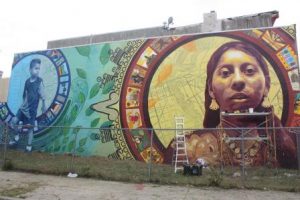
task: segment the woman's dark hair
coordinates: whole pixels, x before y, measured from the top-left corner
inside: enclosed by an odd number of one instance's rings
[[[224,44],[215,51],[212,55],[207,65],[207,74],[205,94],[205,113],[203,125],[206,128],[214,128],[219,124],[220,120],[219,116],[220,112],[220,110],[211,110],[209,107],[211,103],[212,99],[209,94],[209,88],[211,88],[211,85],[213,77],[214,72],[221,57],[225,52],[231,49],[238,50],[239,50],[245,53],[254,57],[257,61],[264,74],[265,78],[265,80],[266,88],[270,89],[270,78],[267,64],[259,52],[251,45],[247,43],[243,42],[229,42]],[[262,98],[261,102],[257,108],[255,108],[255,111],[260,111],[260,112],[265,110],[261,105],[261,104],[263,100]]]

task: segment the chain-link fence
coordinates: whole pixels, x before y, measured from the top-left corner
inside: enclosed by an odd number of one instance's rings
[[[0,159],[0,166],[4,166],[6,158],[7,142],[7,134],[8,136],[7,130],[8,132],[7,127],[4,123],[0,122],[0,156],[1,154]]]
[[[221,127],[209,129],[183,129],[185,146],[185,150],[181,153],[177,150],[176,129],[125,129],[70,127],[45,127],[45,131],[50,130],[52,134],[39,135],[35,134],[33,138],[32,149],[28,150],[30,129],[35,127],[19,126],[13,129],[2,123],[0,129],[1,147],[1,153],[0,162],[2,166],[9,163],[12,169],[53,174],[68,174],[72,176],[97,177],[102,179],[140,182],[177,183],[197,185],[218,185],[222,183],[230,185],[238,184],[252,186],[262,179],[271,181],[276,178],[299,176],[296,169],[300,170],[300,127],[273,127],[229,128]],[[121,134],[126,143],[120,144],[115,142]],[[174,173],[175,164],[183,168]],[[127,152],[118,145],[127,145]],[[184,162],[181,156],[186,156],[189,162]],[[17,145],[13,143],[18,138]],[[292,168],[295,170],[289,170],[285,168]]]

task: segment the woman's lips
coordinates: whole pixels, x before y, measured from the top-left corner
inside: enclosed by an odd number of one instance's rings
[[[242,93],[237,93],[233,95],[229,98],[231,99],[234,100],[247,100],[249,98],[246,94]]]

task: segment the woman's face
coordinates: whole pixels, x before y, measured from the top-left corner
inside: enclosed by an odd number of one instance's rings
[[[242,51],[235,49],[229,49],[221,56],[215,71],[214,71],[209,93],[212,98],[215,98],[220,106],[220,109],[224,111],[233,112],[239,110],[244,110],[250,108],[256,108],[260,103],[264,95],[268,94],[268,88],[266,88],[266,83],[264,74],[256,59],[252,56]]]

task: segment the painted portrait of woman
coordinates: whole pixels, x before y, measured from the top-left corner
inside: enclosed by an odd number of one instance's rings
[[[186,135],[188,159],[192,164],[199,157],[203,158],[209,163],[213,165],[217,165],[221,163],[225,165],[240,165],[242,161],[242,153],[240,141],[226,140],[226,138],[233,137],[239,137],[241,134],[241,129],[237,131],[237,128],[245,128],[252,131],[247,132],[247,137],[262,137],[266,135],[266,131],[273,127],[274,139],[272,141],[255,140],[245,140],[244,157],[246,165],[255,166],[263,165],[269,161],[274,166],[289,167],[287,168],[295,167],[297,162],[296,153],[296,146],[292,137],[287,131],[283,129],[280,121],[278,117],[273,115],[273,123],[266,123],[264,117],[245,115],[241,117],[224,117],[225,120],[220,121],[220,112],[232,113],[248,111],[252,107],[256,113],[272,113],[272,106],[268,100],[268,95],[270,88],[270,78],[267,64],[259,52],[250,44],[238,41],[225,43],[221,46],[213,53],[208,62],[207,67],[207,75],[205,93],[205,114],[203,123],[203,127],[208,129],[196,131]],[[266,144],[271,142],[272,149],[276,143],[275,152],[276,158],[270,158],[270,147]],[[265,129],[257,128],[258,127],[265,127]],[[207,128],[218,128],[214,130]]]

